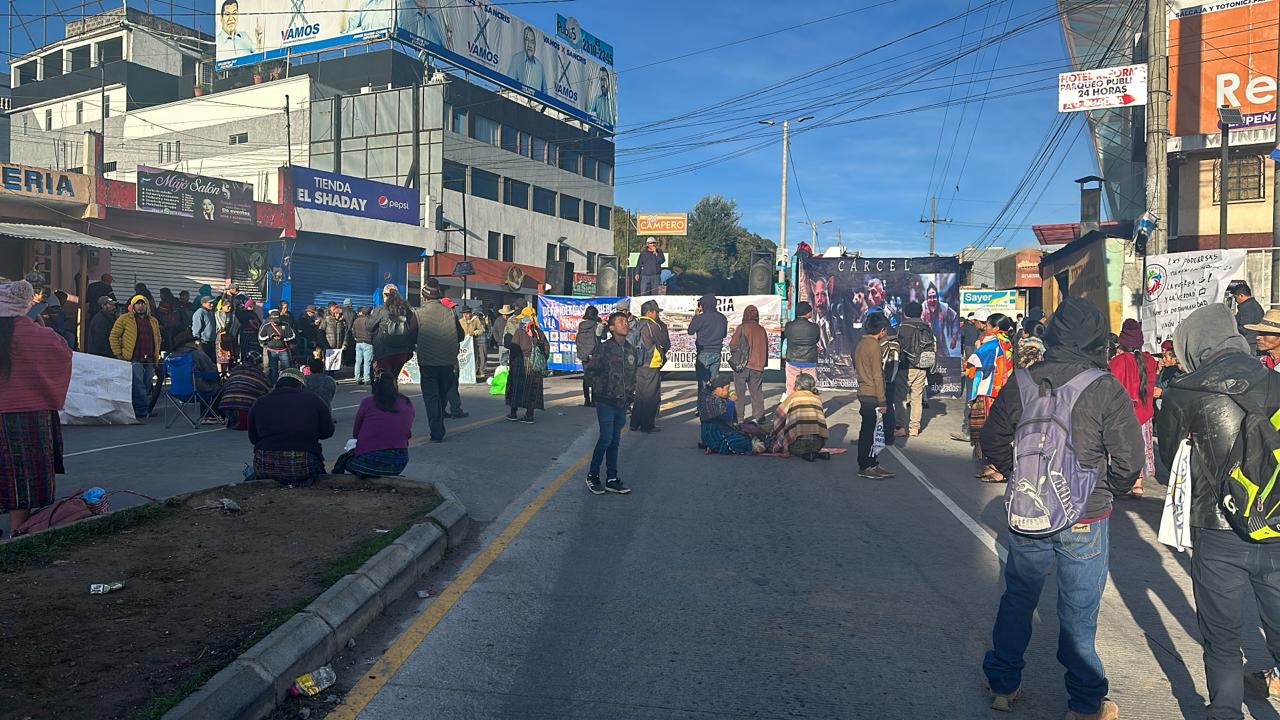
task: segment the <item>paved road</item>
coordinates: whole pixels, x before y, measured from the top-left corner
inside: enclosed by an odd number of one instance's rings
[[[475,502],[486,526],[437,582],[442,596],[416,605],[399,641],[385,631],[369,655],[385,650],[330,718],[790,718],[977,718],[1001,716],[989,709],[980,667],[1000,591],[1001,489],[976,482],[966,446],[946,438],[958,423],[955,415],[934,417],[923,436],[890,452],[884,463],[899,474],[886,482],[860,480],[851,453],[812,465],[797,459],[706,457],[695,448],[697,427],[688,383],[669,384],[661,434],[624,434],[622,476],[636,490],[630,497],[589,495],[579,466],[594,439],[587,410],[569,408],[552,443],[501,426],[458,442],[491,448],[514,444],[527,450],[528,462],[511,466],[506,451],[478,453],[470,478],[457,483],[463,502]],[[1145,500],[1119,502],[1112,523],[1112,572],[1101,615],[1099,644],[1123,718],[1200,717],[1205,697],[1186,560],[1154,542],[1161,500],[1156,486]],[[1051,583],[1037,618],[1019,717],[1054,718],[1065,712]],[[835,403],[833,445],[847,446],[849,422],[857,419],[846,403]],[[527,488],[496,514],[492,484],[510,488],[513,474],[527,479]],[[1251,668],[1266,666],[1264,645],[1254,631],[1246,648]],[[1280,718],[1265,700],[1257,700],[1249,717]]]
[[[593,413],[576,405],[576,379],[548,382],[549,409],[533,427],[501,422],[501,403],[470,387],[463,396],[472,417],[451,422],[451,439],[442,445],[420,444],[412,452],[414,474],[449,483],[477,520],[473,536],[428,583],[443,591],[435,600],[403,599],[385,621],[361,638],[353,665],[371,669],[345,672],[346,701],[329,718],[862,718],[999,718],[988,708],[979,666],[1000,591],[1001,489],[974,481],[966,446],[946,439],[958,422],[955,416],[934,416],[922,437],[890,451],[884,462],[899,475],[884,482],[859,480],[851,453],[812,465],[796,459],[707,457],[695,448],[697,429],[690,382],[668,383],[661,434],[624,433],[622,476],[636,490],[631,496],[591,496],[583,485],[581,464],[595,439]],[[1159,487],[1142,501],[1120,501],[1112,520],[1112,571],[1102,609],[1099,644],[1123,718],[1199,717],[1205,694],[1186,560],[1154,542],[1160,507]],[[61,487],[98,484],[166,495],[235,480],[249,453],[241,433],[160,427],[156,423],[130,428],[68,428],[68,474]],[[1055,654],[1056,623],[1050,586],[1038,616],[1019,717],[1059,718],[1066,702]],[[335,457],[363,392],[343,384],[336,401],[339,435],[325,447]],[[847,447],[852,408],[832,397],[833,445]],[[1259,632],[1250,632],[1246,651],[1251,669],[1267,665]],[[1255,700],[1249,717],[1280,719],[1272,705]]]

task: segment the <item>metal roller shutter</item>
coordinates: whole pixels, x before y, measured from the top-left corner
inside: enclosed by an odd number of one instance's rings
[[[150,255],[116,253],[112,255],[110,271],[117,294],[130,293],[137,282],[145,283],[157,301],[161,287],[169,287],[175,295],[186,289],[194,296],[201,285],[208,284],[217,292],[223,288],[226,282],[228,267],[226,250],[186,245],[142,242],[129,238],[128,245],[148,251]],[[128,298],[119,296],[122,301]]]
[[[355,306],[372,305],[373,293],[381,287],[377,283],[377,267],[375,263],[342,258],[302,255],[294,255],[292,259],[291,280],[291,307],[301,310],[307,305],[323,306],[331,302],[341,303],[349,297]]]

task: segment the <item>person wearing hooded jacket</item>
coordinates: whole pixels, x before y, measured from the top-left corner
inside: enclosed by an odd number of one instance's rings
[[[734,387],[738,401],[736,405],[737,419],[740,424],[745,418],[748,397],[751,403],[752,417],[763,420],[765,403],[762,388],[763,374],[768,361],[769,339],[766,331],[760,323],[759,309],[754,305],[749,305],[744,308],[741,323],[736,329],[728,345],[732,353],[742,342],[747,344],[748,358],[746,366],[740,371],[734,371]]]
[[[109,337],[110,349],[116,358],[132,364],[132,402],[137,419],[147,418],[149,409],[149,393],[151,380],[154,376],[155,364],[160,358],[162,337],[159,322],[150,314],[150,305],[144,295],[138,294],[130,298],[129,312],[120,314],[113,325]]]
[[[595,407],[592,396],[591,378],[586,368],[593,354],[602,341],[601,337],[602,327],[599,317],[599,309],[590,305],[584,311],[583,320],[579,323],[575,337],[576,353],[580,363],[584,366],[582,385],[584,402],[583,407]]]
[[[1079,396],[1071,412],[1071,440],[1081,467],[1098,469],[1100,476],[1076,525],[1050,537],[1035,538],[1008,531],[1004,590],[992,634],[992,648],[982,662],[996,709],[1009,711],[1020,690],[1025,651],[1030,641],[1032,618],[1048,574],[1056,573],[1059,611],[1059,659],[1067,669],[1068,719],[1111,720],[1119,716],[1116,704],[1107,698],[1108,682],[1095,643],[1099,608],[1108,570],[1108,521],[1115,495],[1127,495],[1143,466],[1142,436],[1128,394],[1109,372],[1089,384]],[[1028,371],[1037,384],[1061,387],[1090,368],[1106,371],[1107,323],[1101,312],[1088,301],[1072,297],[1059,305],[1045,333],[1046,358]],[[1015,475],[1013,441],[1023,411],[1017,376],[1011,376],[994,402],[981,433],[981,446],[986,460],[1013,483],[1019,482]]]
[[[1192,530],[1192,581],[1210,701],[1208,717],[1216,720],[1241,719],[1245,678],[1241,668],[1242,603],[1244,594],[1251,588],[1261,617],[1273,665],[1280,664],[1280,573],[1280,544],[1252,543],[1235,534],[1219,507],[1220,472],[1230,460],[1245,413],[1232,396],[1243,396],[1271,412],[1280,393],[1274,373],[1258,362],[1252,349],[1239,332],[1229,309],[1221,303],[1194,310],[1176,327],[1173,339],[1174,353],[1187,373],[1172,381],[1161,393],[1162,405],[1156,419],[1161,460],[1171,468],[1182,438],[1190,437],[1191,502],[1189,519]],[[1251,676],[1273,696],[1280,694],[1280,680],[1274,668]]]
[[[707,293],[699,299],[695,316],[687,326],[687,334],[695,336],[696,353],[695,374],[697,379],[699,396],[708,393],[711,379],[719,376],[723,345],[728,332],[728,324],[726,316],[717,309],[717,299],[713,293]]]

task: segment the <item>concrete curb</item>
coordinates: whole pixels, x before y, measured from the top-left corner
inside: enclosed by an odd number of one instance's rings
[[[416,581],[442,560],[445,552],[461,543],[469,531],[469,514],[453,492],[441,483],[431,483],[444,500],[424,521],[415,525],[349,575],[337,582],[291,619],[268,635],[163,716],[163,720],[258,720],[286,698],[295,677],[325,664]],[[393,478],[387,484],[423,484],[406,478]]]

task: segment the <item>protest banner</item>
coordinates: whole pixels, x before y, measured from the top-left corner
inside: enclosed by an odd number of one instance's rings
[[[1223,302],[1227,287],[1233,279],[1242,277],[1247,252],[1242,249],[1223,250],[1219,249],[1147,256],[1144,291],[1145,295],[1141,312],[1147,352],[1158,353],[1161,341],[1172,337],[1174,330],[1184,317],[1197,309],[1214,303]]]
[[[993,313],[1000,313],[1012,319],[1018,314],[1018,308],[1019,290],[981,290],[961,289],[960,294],[960,316],[965,317],[974,312],[979,318],[984,318]]]
[[[871,312],[884,312],[895,329],[900,324],[904,305],[913,300],[922,303],[923,320],[931,326],[937,341],[938,366],[928,377],[927,394],[937,397],[957,397],[962,389],[960,336],[959,289],[958,285],[959,263],[956,257],[874,258],[857,256],[832,258],[812,257],[801,262],[799,277],[800,297],[813,305],[813,321],[820,326],[817,384],[824,389],[855,390],[858,384],[852,355],[859,339],[864,318]]]
[[[667,325],[671,341],[671,348],[664,371],[695,371],[697,353],[694,337],[687,333],[687,329],[696,312],[698,297],[691,295],[656,295],[631,298],[633,312],[638,312],[643,303],[649,300],[657,301],[660,309],[660,319]],[[760,322],[769,338],[767,369],[781,370],[782,298],[776,295],[744,295],[740,296],[721,296],[717,298],[717,309],[726,316],[728,323],[728,334],[722,350],[721,370],[729,373],[729,354],[728,341],[741,323],[743,310],[753,304],[759,312]]]
[[[546,336],[549,346],[548,369],[563,371],[579,371],[583,369],[576,353],[576,339],[578,327],[588,306],[595,306],[600,314],[601,323],[605,322],[621,297],[594,298],[538,295],[536,319],[540,328]]]

